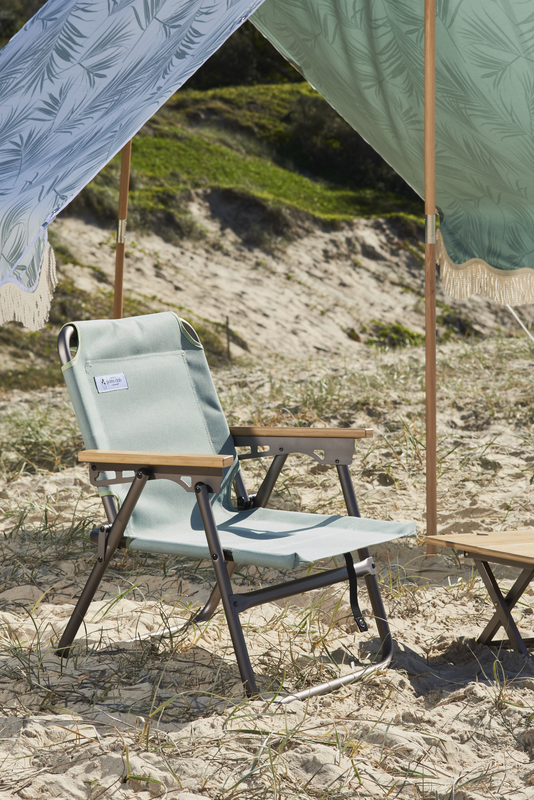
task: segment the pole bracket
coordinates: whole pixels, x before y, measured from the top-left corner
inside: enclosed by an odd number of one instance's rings
[[[126,227],[127,221],[126,219],[118,219],[117,236],[117,244],[124,244],[125,242]]]
[[[425,215],[425,244],[436,244],[436,215],[434,214],[432,215]]]

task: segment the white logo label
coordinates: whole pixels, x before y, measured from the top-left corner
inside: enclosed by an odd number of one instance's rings
[[[125,373],[117,373],[115,374],[99,376],[94,377],[95,383],[98,393],[101,393],[129,388]]]

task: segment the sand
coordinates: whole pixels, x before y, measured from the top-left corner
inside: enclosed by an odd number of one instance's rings
[[[182,627],[205,601],[213,581],[211,564],[119,553],[102,584],[70,661],[62,662],[52,653],[96,556],[85,535],[103,516],[84,467],[72,466],[53,472],[27,465],[19,474],[5,465],[13,462],[10,414],[44,421],[63,435],[70,413],[63,388],[30,393],[13,392],[0,397],[4,475],[0,496],[0,529],[4,535],[0,580],[0,798],[212,798],[422,798],[466,800],[482,798],[534,798],[534,666],[510,650],[488,648],[475,642],[493,610],[471,564],[445,551],[429,559],[415,539],[382,547],[376,553],[383,594],[395,642],[394,663],[383,673],[324,697],[280,708],[270,698],[282,683],[285,692],[345,672],[378,656],[378,638],[364,591],[361,602],[370,622],[368,634],[356,635],[345,586],[256,609],[244,616],[246,634],[263,699],[244,700],[222,612],[205,625]],[[220,234],[229,254],[210,254],[205,243],[178,248],[183,260],[191,252],[199,282],[184,267],[175,267],[189,308],[201,306],[210,318],[230,307],[234,326],[250,342],[249,360],[216,372],[215,379],[231,422],[373,425],[376,439],[358,444],[352,472],[363,515],[384,519],[414,519],[424,530],[422,348],[385,352],[349,340],[343,328],[375,318],[417,326],[422,321],[416,295],[393,284],[389,261],[361,255],[375,234],[377,252],[385,252],[388,233],[360,220],[350,233],[368,270],[354,271],[345,257],[335,256],[335,268],[353,274],[351,289],[320,279],[326,312],[311,307],[313,258],[348,232],[314,231],[276,256],[242,249],[230,228]],[[506,319],[480,298],[464,305],[486,336],[476,344],[454,342],[440,346],[439,459],[440,530],[446,532],[516,528],[534,524],[531,483],[533,460],[529,391],[532,356],[525,340],[487,335]],[[285,471],[273,506],[339,512],[343,506],[334,471],[296,456]],[[170,277],[152,285],[153,246],[159,248],[163,274],[168,276],[177,252],[147,236],[133,272],[139,294],[164,296]],[[110,272],[113,255],[102,231],[79,220],[62,221],[62,234],[76,240],[85,259]],[[273,265],[273,274],[255,283],[255,295],[239,299],[234,287],[246,284],[260,257]],[[534,619],[534,590],[528,590],[517,614],[519,628],[528,636]],[[420,268],[397,247],[402,280],[420,286]],[[254,569],[241,569],[235,585],[256,585],[261,577]],[[298,288],[276,290],[289,262]],[[206,291],[205,277],[212,267],[218,277],[219,294]],[[261,477],[262,467],[251,463],[246,474],[250,487]],[[91,269],[77,268],[75,280],[93,280]],[[503,568],[498,573],[503,588],[511,585],[512,574]],[[261,580],[276,583],[283,575],[269,569]],[[230,286],[232,259],[239,276]],[[307,321],[296,328],[295,312]]]
[[[385,323],[402,323],[414,331],[424,333],[424,257],[421,245],[408,238],[405,225],[381,219],[358,219],[333,231],[308,224],[289,242],[274,240],[269,248],[262,249],[244,244],[250,221],[239,206],[228,209],[209,192],[193,192],[190,211],[205,231],[205,238],[198,241],[185,240],[178,247],[153,234],[144,236],[129,231],[125,269],[125,289],[133,295],[179,309],[186,318],[189,313],[225,324],[227,316],[231,326],[246,342],[255,358],[266,352],[299,359],[324,354],[358,356],[358,342],[348,337],[351,330],[362,336],[361,329],[375,320]],[[87,221],[67,216],[54,222],[54,235],[74,253],[79,264],[60,267],[59,275],[67,275],[81,288],[91,292],[112,287],[114,276],[114,235]],[[478,296],[457,303],[446,296],[438,282],[438,300],[475,325],[482,334],[495,333],[498,329],[517,331],[521,330],[507,309]],[[234,356],[246,355],[238,345],[233,345]],[[530,320],[533,310],[528,306],[525,317]]]

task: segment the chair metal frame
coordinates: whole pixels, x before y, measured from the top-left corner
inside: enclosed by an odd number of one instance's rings
[[[216,582],[206,606],[190,621],[198,624],[211,618],[222,601],[245,693],[249,697],[259,695],[239,616],[249,608],[309,591],[324,588],[349,579],[347,565],[283,583],[248,592],[233,593],[230,579],[236,566],[230,553],[223,550],[209,497],[210,493],[219,491],[224,468],[231,456],[197,456],[105,451],[82,451],[78,460],[88,462],[91,483],[96,486],[117,483],[132,483],[119,511],[112,497],[102,497],[108,523],[92,531],[91,538],[97,543],[97,556],[94,566],[56,650],[58,657],[67,658],[76,635],[107,568],[117,549],[125,544],[125,529],[148,480],[166,479],[176,481],[186,491],[194,491],[203,524],[215,575]],[[287,458],[290,453],[306,453],[321,463],[336,466],[348,515],[360,517],[349,468],[354,450],[354,439],[373,435],[364,429],[352,437],[347,429],[331,429],[329,438],[324,438],[322,429],[253,429],[231,428],[236,447],[250,447],[250,451],[239,458],[275,456],[257,493],[249,498],[240,471],[233,484],[238,498],[238,508],[265,507]],[[379,588],[374,562],[367,548],[357,550],[360,561],[354,564],[355,577],[364,577],[381,644],[381,656],[378,661],[337,678],[278,699],[283,704],[327,693],[385,668],[390,664],[393,653],[393,642]],[[58,351],[61,364],[66,365],[72,358],[70,347],[75,327],[66,325],[58,336]],[[99,473],[115,471],[116,479],[99,480]],[[133,479],[124,475],[126,471],[134,471]],[[331,432],[338,431],[340,439]]]

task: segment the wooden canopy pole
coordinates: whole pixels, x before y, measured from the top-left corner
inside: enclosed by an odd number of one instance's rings
[[[114,318],[118,319],[122,318],[123,312],[123,289],[125,254],[125,238],[128,204],[128,198],[130,174],[131,155],[132,141],[130,140],[122,149],[119,201],[118,222],[115,268],[114,301]]]
[[[436,273],[435,214],[436,208],[435,185],[435,0],[425,0],[424,52],[424,161],[425,201],[425,366],[426,388],[426,491],[427,535],[432,536],[437,535],[437,447],[436,424]],[[428,544],[426,553],[431,554],[436,553],[436,547]]]

